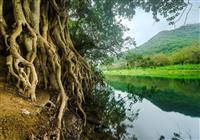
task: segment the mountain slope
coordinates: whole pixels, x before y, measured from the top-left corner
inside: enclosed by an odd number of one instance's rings
[[[189,24],[191,25],[181,26],[181,27],[174,30],[166,31],[162,31],[153,37],[148,41],[139,47],[135,49],[130,50],[134,52],[137,54],[144,55],[149,55],[157,53],[168,53],[172,52],[177,49],[186,47],[191,45],[195,42],[199,41],[200,39],[200,24]]]

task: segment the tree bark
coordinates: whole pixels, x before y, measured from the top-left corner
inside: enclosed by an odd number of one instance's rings
[[[60,94],[57,94],[57,102],[58,110],[57,115],[56,134],[57,140],[59,140],[61,136],[62,120],[65,110],[71,107],[76,108],[80,111],[86,121],[86,116],[82,108],[82,104],[84,100],[84,94],[89,93],[92,87],[92,81],[90,67],[84,59],[73,46],[67,25],[69,17],[68,17],[66,9],[62,7],[62,0],[58,1],[52,0],[12,0],[12,4],[4,0],[0,0],[0,36],[1,40],[6,47],[9,53],[7,57],[7,63],[9,74],[16,79],[16,86],[20,92],[30,97],[32,101],[36,100],[35,92],[38,85],[42,86],[45,88],[53,88]],[[10,11],[9,15],[5,16],[4,11],[5,9]],[[14,16],[14,23],[10,19],[13,14]],[[9,26],[6,25],[13,25]]]

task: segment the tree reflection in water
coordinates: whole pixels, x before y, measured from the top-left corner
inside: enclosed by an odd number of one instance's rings
[[[132,94],[128,94],[128,96],[123,96],[119,94],[117,96],[114,92],[109,86],[104,85],[96,89],[94,95],[86,105],[87,123],[86,127],[84,129],[82,134],[83,139],[94,139],[94,138],[98,140],[128,140],[126,139],[136,140],[136,138],[134,135],[130,136],[127,132],[127,128],[130,128],[135,127],[131,124],[125,124],[123,120],[127,119],[131,122],[134,122],[137,118],[139,114],[139,110],[133,110],[132,107],[134,103],[142,99],[140,99],[136,97]],[[127,104],[127,100],[131,100],[132,101]],[[130,113],[126,114],[128,110]]]
[[[183,79],[179,80],[175,79],[150,78],[144,77],[135,77],[115,76],[111,76],[107,81],[112,87],[123,92],[127,92],[128,95],[130,100],[138,101],[142,101],[145,98],[153,104],[162,110],[168,112],[179,112],[179,113],[193,117],[200,117],[200,109],[199,111],[200,105],[199,103],[200,99],[199,93],[200,87],[200,81],[198,80],[189,80]],[[183,140],[182,136],[184,132],[180,133],[174,132],[174,133],[170,135],[172,140]],[[185,136],[183,137],[188,136],[187,139],[190,140],[192,139],[192,136],[188,133],[183,135]],[[156,139],[165,139],[165,135],[161,136]],[[169,136],[166,135],[168,140]]]
[[[83,140],[91,140],[95,139],[100,140],[137,140],[134,132],[128,132],[128,128],[133,128],[135,120],[138,118],[140,110],[133,107],[136,102],[141,101],[145,98],[155,105],[161,109],[165,111],[172,111],[179,112],[186,115],[193,116],[199,116],[199,112],[198,108],[200,107],[199,100],[199,95],[193,88],[198,90],[200,81],[195,80],[191,81],[185,80],[157,79],[149,78],[138,78],[116,77],[111,77],[109,81],[107,81],[111,86],[123,92],[115,92],[110,87],[105,85],[97,87],[95,92],[93,96],[89,98],[85,108],[87,116],[87,124],[83,131],[82,136]],[[180,133],[173,133],[171,139],[174,140],[181,140],[182,138]],[[164,140],[165,136],[164,135],[157,138],[157,139]]]
[[[112,77],[107,77],[107,82],[113,87],[118,90],[131,94],[138,95],[133,97],[135,97],[139,96],[139,98],[145,98],[158,107],[164,111],[171,112],[171,111],[178,112],[185,115],[193,117],[200,117],[200,109],[199,111],[200,105],[200,91],[200,80],[178,79],[165,79],[161,78],[139,77],[135,77],[115,76],[110,76]]]

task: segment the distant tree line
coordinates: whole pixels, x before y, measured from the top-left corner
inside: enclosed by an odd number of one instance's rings
[[[122,55],[122,59],[120,60],[116,60],[116,59],[111,57],[107,59],[103,65],[108,69],[128,68],[137,67],[152,67],[169,65],[182,64],[180,65],[187,64],[200,64],[200,42],[197,42],[192,45],[187,47],[186,47],[178,49],[177,50],[170,53],[159,53],[151,55],[139,55],[132,51],[130,51],[124,55]]]
[[[127,62],[127,67],[143,67],[156,66],[160,66],[178,64],[200,64],[200,42],[199,42],[197,43],[196,43],[191,46],[179,49],[169,54],[160,53],[152,55],[146,56],[144,56],[138,55],[133,52],[128,52],[124,57]]]

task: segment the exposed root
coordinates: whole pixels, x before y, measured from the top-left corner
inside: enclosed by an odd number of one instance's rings
[[[58,1],[52,0],[48,1],[34,0],[35,1],[27,0],[12,0],[12,4],[14,19],[14,23],[10,23],[10,21],[4,18],[3,9],[5,5],[3,0],[0,0],[0,37],[3,36],[5,44],[9,53],[6,64],[7,64],[10,75],[16,79],[16,87],[18,88],[19,92],[30,97],[32,101],[36,100],[35,92],[37,85],[46,88],[50,88],[56,91],[58,102],[55,104],[58,108],[56,126],[56,139],[59,140],[62,133],[62,119],[66,110],[70,110],[79,111],[86,122],[86,116],[82,107],[82,103],[84,102],[84,94],[88,94],[91,90],[92,86],[92,81],[90,67],[84,59],[75,49],[70,38],[67,26],[68,16],[63,8],[58,7],[62,7]],[[13,24],[13,28],[8,30],[7,23]],[[44,133],[44,139],[46,140],[49,132]]]

